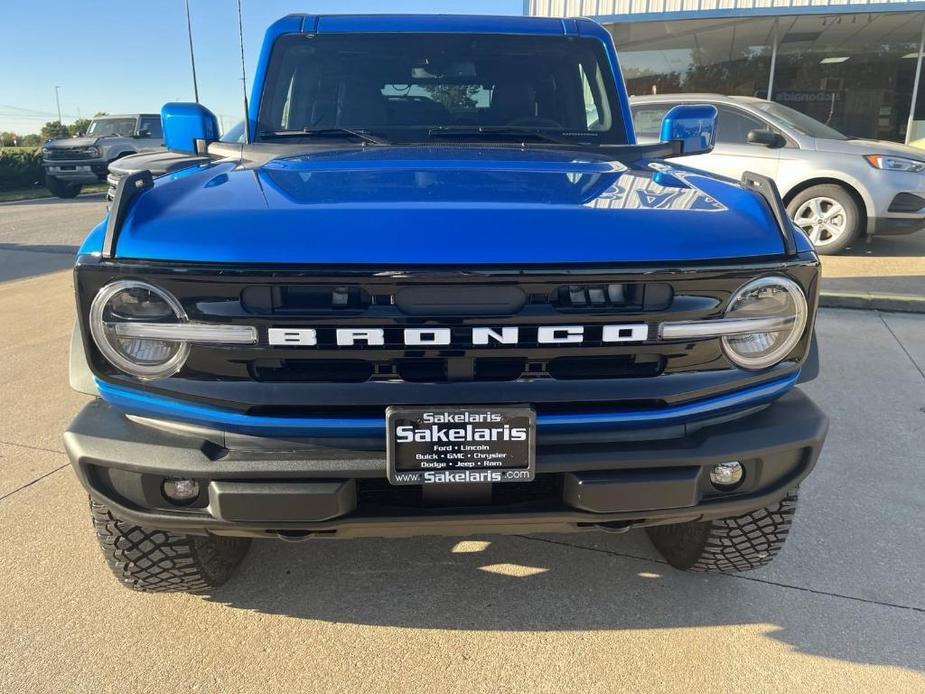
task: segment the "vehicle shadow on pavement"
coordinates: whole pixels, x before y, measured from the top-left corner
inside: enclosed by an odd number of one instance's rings
[[[91,193],[83,194],[75,198],[65,199],[53,197],[47,197],[22,200],[15,200],[0,202],[0,206],[12,207],[25,206],[58,205],[91,204],[99,204],[101,200],[105,200],[106,192]]]
[[[762,573],[710,576],[677,572],[657,557],[641,530],[621,537],[602,534],[500,537],[379,540],[311,541],[298,545],[257,541],[236,578],[206,599],[237,608],[297,618],[364,625],[457,630],[524,631],[567,631],[686,628],[746,624],[802,653],[855,662],[925,670],[925,653],[921,647],[925,615],[922,611],[835,596],[761,579]]]
[[[78,247],[74,245],[58,244],[34,244],[0,243],[0,282],[4,282],[36,276],[73,268]]]

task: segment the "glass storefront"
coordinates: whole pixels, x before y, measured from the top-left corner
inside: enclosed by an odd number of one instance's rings
[[[695,20],[690,21],[630,23],[609,26],[618,50],[622,69],[631,95],[684,92],[720,92],[731,95],[750,96],[761,90],[767,90],[773,46],[775,21],[772,17],[755,19]]]
[[[772,99],[800,111],[852,137],[905,141],[923,22],[923,13],[867,13],[853,14],[697,20],[614,24],[609,27],[617,45],[629,92],[633,95],[682,92],[707,92],[767,98],[770,87]],[[925,111],[925,87],[919,89],[918,111]]]

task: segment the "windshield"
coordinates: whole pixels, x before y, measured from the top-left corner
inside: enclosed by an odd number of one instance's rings
[[[788,107],[772,102],[765,101],[750,104],[782,124],[804,135],[819,138],[843,140],[848,139],[844,134],[814,119],[807,115]]]
[[[293,35],[281,37],[274,47],[261,101],[257,138],[267,140],[282,132],[339,129],[371,132],[390,141],[421,141],[453,131],[483,133],[482,129],[506,129],[492,134],[504,137],[511,130],[533,131],[568,141],[625,144],[626,135],[604,46],[599,40],[543,36],[417,33],[413,34],[365,34]]]
[[[131,136],[135,133],[136,127],[136,119],[132,118],[114,118],[108,119],[93,120],[90,125],[87,131],[86,135],[98,137],[114,135]]]

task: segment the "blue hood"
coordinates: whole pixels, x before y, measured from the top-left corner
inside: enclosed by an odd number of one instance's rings
[[[140,196],[128,215],[116,249],[117,257],[150,260],[260,264],[539,264],[702,261],[768,256],[783,253],[782,238],[766,205],[756,194],[699,172],[659,162],[642,162],[630,167],[603,158],[567,151],[461,147],[377,147],[321,152],[274,160],[257,168],[224,162],[159,178],[154,188]]]

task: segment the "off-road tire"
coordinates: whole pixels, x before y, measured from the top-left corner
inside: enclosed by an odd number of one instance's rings
[[[201,592],[220,586],[226,582],[243,559],[250,545],[250,539],[177,534],[169,531],[145,528],[122,520],[114,516],[107,506],[90,499],[90,508],[94,527],[100,547],[112,572],[126,587],[143,592]]]
[[[65,199],[69,199],[76,198],[81,191],[83,185],[76,183],[68,183],[52,176],[45,175],[45,186],[54,196]]]
[[[717,573],[747,571],[768,565],[781,550],[790,530],[797,505],[798,494],[795,489],[779,502],[741,516],[704,522],[694,522],[650,527],[646,529],[651,541],[670,565],[678,569],[696,572]]]

